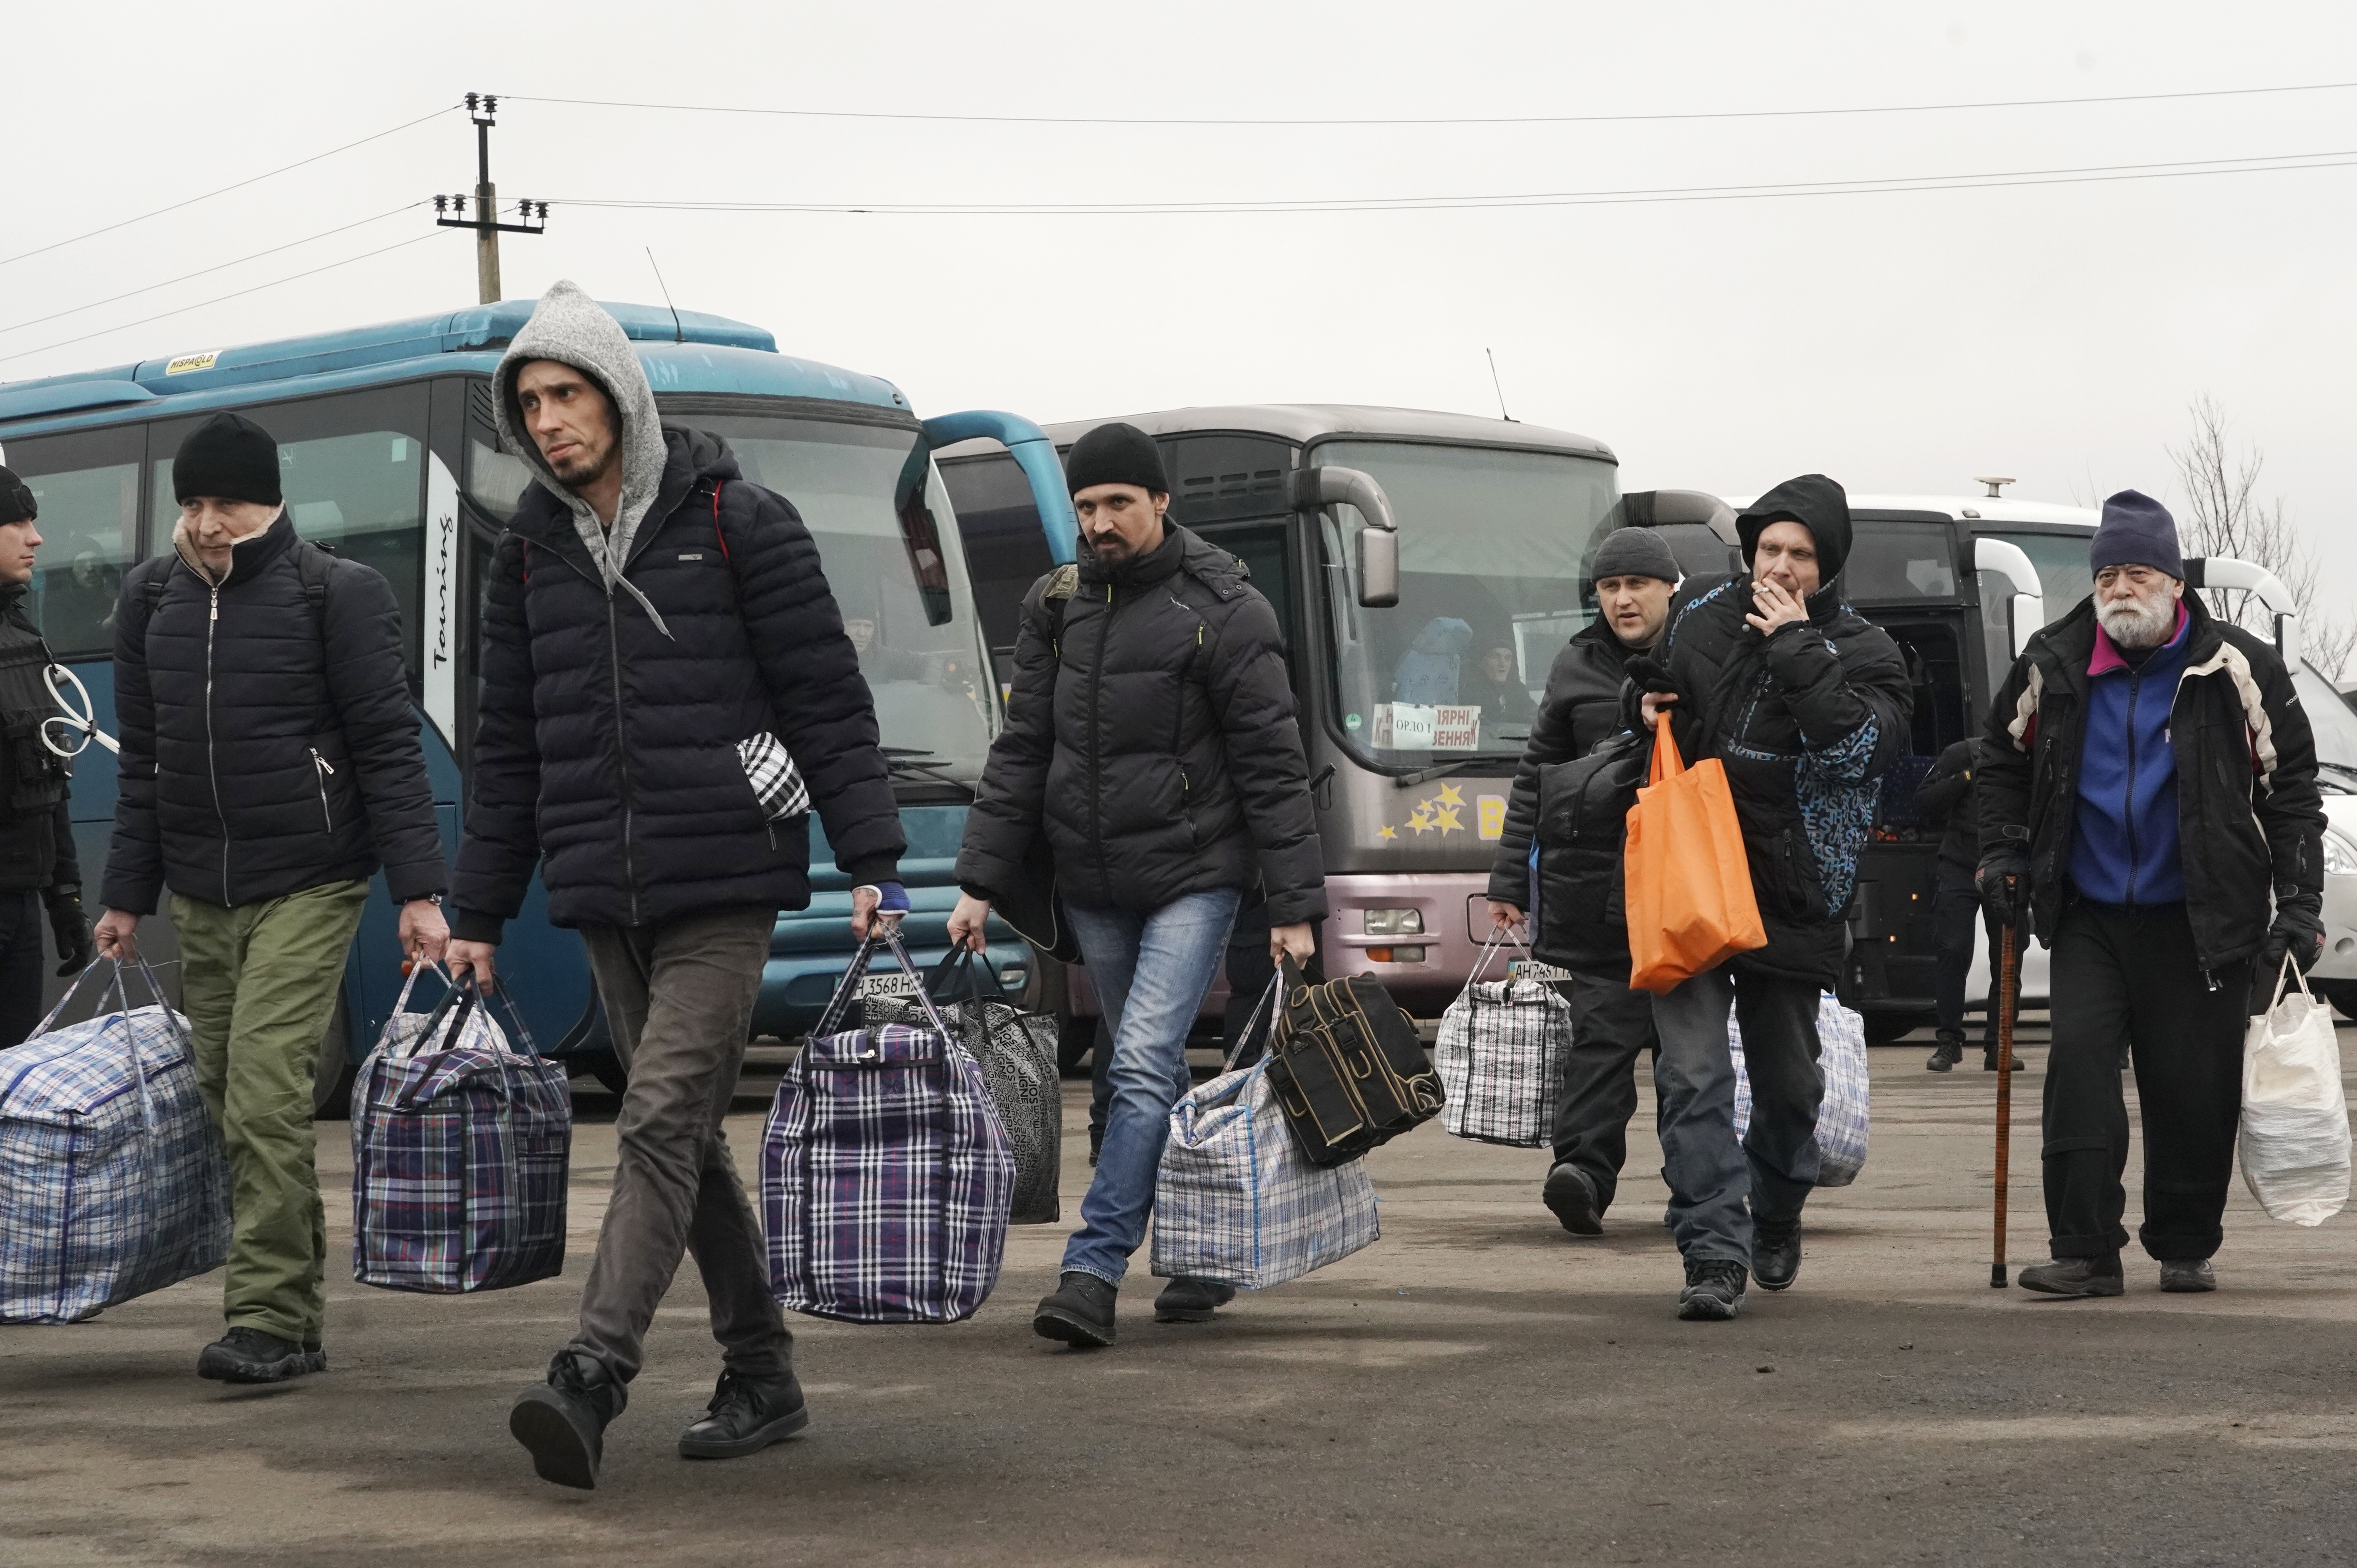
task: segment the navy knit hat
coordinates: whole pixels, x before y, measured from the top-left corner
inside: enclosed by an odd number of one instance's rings
[[[183,440],[175,457],[172,477],[176,501],[205,497],[276,506],[283,499],[277,445],[273,435],[256,423],[234,413],[221,413],[206,421]]]
[[[1591,581],[1619,576],[1651,576],[1674,585],[1680,579],[1676,561],[1667,543],[1649,527],[1625,526],[1608,533],[1598,548],[1590,571]]]
[[[2101,522],[2091,542],[2089,561],[2091,575],[2110,566],[2139,564],[2158,569],[2180,581],[2186,576],[2173,517],[2158,500],[2129,489],[2109,497],[2103,505]]]
[[[1063,464],[1070,494],[1102,484],[1129,484],[1154,493],[1168,494],[1170,488],[1158,448],[1153,438],[1134,425],[1114,422],[1094,427],[1081,437],[1066,454]]]

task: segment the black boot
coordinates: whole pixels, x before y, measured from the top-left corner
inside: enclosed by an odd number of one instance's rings
[[[694,1459],[731,1458],[749,1455],[802,1432],[810,1424],[806,1403],[797,1379],[790,1369],[774,1379],[758,1380],[724,1369],[705,1415],[686,1428],[677,1445],[681,1457]]]
[[[1730,1320],[1739,1313],[1746,1284],[1746,1270],[1742,1264],[1725,1260],[1708,1259],[1685,1262],[1685,1285],[1679,1297],[1679,1317],[1689,1320]]]
[[[1237,1294],[1235,1287],[1208,1280],[1176,1276],[1157,1297],[1154,1305],[1155,1321],[1162,1323],[1189,1323],[1211,1321],[1217,1308],[1232,1301]]]
[[[510,1432],[532,1455],[537,1475],[554,1484],[593,1490],[602,1457],[602,1431],[627,1405],[627,1391],[602,1361],[584,1351],[569,1348],[553,1358],[546,1382],[524,1390],[511,1410]]]
[[[2164,1260],[2159,1262],[2159,1285],[2162,1292],[2175,1294],[2202,1294],[2215,1291],[2218,1285],[2212,1266],[2208,1260]]]
[[[240,1326],[229,1329],[222,1338],[206,1347],[200,1354],[197,1369],[199,1378],[242,1384],[277,1383],[326,1369],[323,1349],[284,1339],[254,1327]]]
[[[1040,1337],[1061,1341],[1081,1348],[1105,1348],[1114,1343],[1117,1287],[1092,1274],[1076,1271],[1063,1272],[1059,1289],[1042,1299],[1035,1312],[1033,1328]]]
[[[1543,1199],[1566,1231],[1578,1236],[1598,1236],[1603,1234],[1600,1211],[1597,1204],[1594,1188],[1586,1175],[1567,1162],[1552,1167],[1543,1187]]]
[[[1998,1047],[1992,1044],[1985,1047],[1984,1057],[1984,1070],[1996,1071],[1999,1065]],[[2025,1064],[2017,1053],[2010,1062],[2010,1070],[2018,1072],[2025,1069]]]
[[[1926,1062],[1926,1070],[1943,1073],[1951,1071],[1962,1060],[1964,1047],[1962,1038],[1951,1038],[1943,1036],[1939,1040],[1934,1050]]]
[[[2124,1294],[2124,1279],[2118,1253],[2103,1258],[2074,1257],[2056,1259],[2021,1270],[2018,1283],[2027,1290],[2066,1298],[2094,1297],[2115,1297]]]
[[[1802,1260],[1802,1225],[1798,1217],[1786,1221],[1756,1221],[1751,1277],[1766,1291],[1781,1291],[1792,1284]]]

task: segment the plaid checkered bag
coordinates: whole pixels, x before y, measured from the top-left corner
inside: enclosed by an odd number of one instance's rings
[[[877,922],[779,1087],[762,1139],[760,1177],[763,1219],[774,1295],[787,1309],[851,1323],[949,1323],[971,1316],[989,1295],[1001,1268],[1016,1172],[1013,1153],[980,1066],[919,989],[928,1026],[887,1026],[837,1032],[877,945],[888,946],[906,973],[916,975],[893,922]]]
[[[565,1251],[571,1098],[564,1065],[540,1058],[519,1012],[508,1010],[525,1054],[516,1053],[484,1008],[471,975],[455,985],[429,1015],[405,1010],[422,965],[412,970],[377,1047],[360,1069],[352,1101],[354,1279],[390,1290],[451,1294],[519,1285],[561,1273]]]
[[[1149,1270],[1155,1276],[1203,1278],[1245,1289],[1265,1289],[1289,1282],[1371,1244],[1380,1237],[1377,1200],[1362,1158],[1323,1168],[1310,1164],[1291,1130],[1266,1072],[1269,1058],[1235,1071],[1231,1069],[1181,1098],[1171,1111],[1168,1138],[1157,1170]],[[1266,1006],[1283,983],[1279,975],[1263,1000]],[[1240,1044],[1254,1037],[1249,1025],[1239,1036]]]
[[[811,803],[805,782],[785,746],[772,734],[764,732],[737,744],[740,762],[766,820],[772,822],[810,812]]]
[[[1826,1081],[1814,1135],[1820,1150],[1819,1187],[1841,1187],[1854,1183],[1867,1159],[1869,1128],[1868,1069],[1862,1015],[1840,1004],[1831,993],[1822,993],[1817,1027],[1820,1047],[1819,1062]],[[1738,1025],[1730,1014],[1730,1047],[1737,1076],[1734,1129],[1738,1141],[1747,1133],[1752,1102]]]
[[[156,1001],[135,1011],[128,1005],[120,962],[113,963],[113,1012],[54,1031],[52,1026],[102,961],[92,961],[25,1043],[0,1053],[0,1322],[71,1322],[221,1265],[231,1240],[230,1189],[223,1144],[198,1090],[186,1020],[164,1004],[152,970],[137,965]]]
[[[1500,935],[1487,945],[1463,992],[1443,1013],[1433,1058],[1446,1096],[1441,1115],[1445,1132],[1465,1139],[1524,1148],[1552,1145],[1556,1095],[1573,1026],[1569,1004],[1553,985],[1534,979],[1481,980],[1504,939]]]

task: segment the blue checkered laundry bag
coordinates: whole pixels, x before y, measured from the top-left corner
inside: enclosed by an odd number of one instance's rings
[[[1310,1164],[1289,1128],[1265,1072],[1267,1058],[1235,1071],[1228,1070],[1182,1097],[1172,1109],[1168,1136],[1157,1171],[1149,1271],[1156,1276],[1207,1279],[1245,1289],[1269,1289],[1330,1263],[1375,1241],[1380,1234],[1376,1197],[1362,1158],[1323,1168]],[[1267,1006],[1283,983],[1280,974],[1263,1000]],[[1249,1025],[1239,1036],[1240,1043],[1254,1036]]]
[[[352,1100],[354,1279],[392,1290],[447,1294],[505,1288],[559,1274],[564,1262],[572,1099],[564,1065],[538,1057],[520,1013],[509,1011],[523,1052],[516,1052],[484,1008],[471,974],[457,983],[429,1015],[405,1011],[420,966],[405,983],[381,1040],[359,1071]]]
[[[1867,1160],[1869,1128],[1868,1070],[1862,1015],[1840,1004],[1831,993],[1821,993],[1817,1028],[1825,1088],[1815,1132],[1820,1155],[1819,1187],[1840,1187],[1853,1184]],[[1751,1099],[1738,1026],[1730,1014],[1729,1036],[1738,1085],[1733,1125],[1738,1141],[1747,1133],[1751,1108]]]
[[[164,1004],[151,970],[138,966],[156,1002],[135,1010],[128,1006],[120,963],[113,964],[113,1010],[87,1022],[52,1030],[52,1024],[103,960],[91,964],[27,1042],[0,1053],[0,1322],[70,1322],[221,1265],[231,1237],[227,1161],[219,1133],[199,1096],[185,1019]]]
[[[1001,1267],[1016,1175],[1013,1151],[980,1066],[942,1019],[919,981],[926,1027],[891,1025],[837,1032],[877,946],[887,945],[907,973],[917,975],[893,924],[879,920],[780,1084],[763,1134],[759,1178],[772,1290],[782,1306],[813,1316],[861,1324],[954,1322],[974,1315],[993,1290]]]

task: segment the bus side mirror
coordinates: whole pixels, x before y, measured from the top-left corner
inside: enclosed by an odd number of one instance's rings
[[[1315,510],[1329,505],[1347,504],[1356,508],[1366,521],[1357,542],[1358,604],[1368,608],[1396,607],[1399,596],[1397,526],[1387,496],[1372,477],[1360,470],[1330,466],[1294,470],[1288,487],[1289,500],[1296,510]]]
[[[2298,618],[2295,614],[2278,613],[2274,618],[2276,648],[2287,669],[2298,669],[2302,657]]]
[[[2008,598],[2007,610],[2012,655],[2018,659],[2025,653],[2030,638],[2044,625],[2043,596],[2025,594],[2015,594]]]

